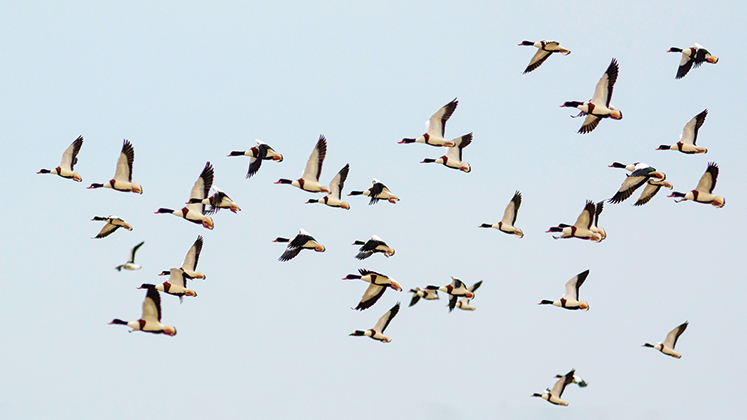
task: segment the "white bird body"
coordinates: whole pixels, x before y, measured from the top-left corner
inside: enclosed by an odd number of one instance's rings
[[[106,223],[95,237],[93,237],[97,239],[107,237],[121,227],[127,230],[131,231],[133,230],[132,226],[121,218],[114,215],[107,216],[109,217],[94,216],[90,221],[105,221]]]
[[[376,325],[371,329],[365,330],[357,330],[349,335],[354,336],[367,336],[375,340],[387,343],[392,340],[383,334],[391,321],[397,314],[400,308],[400,303],[398,302],[377,321]]]
[[[199,259],[200,255],[203,245],[203,236],[198,236],[198,237],[191,247],[186,255],[184,260],[180,268],[183,270],[186,275],[193,279],[205,279],[206,275],[201,272],[197,272],[196,269]]]
[[[564,103],[561,107],[575,107],[581,111],[578,116],[586,116],[585,121],[577,133],[584,134],[592,132],[603,118],[610,118],[618,120],[622,119],[622,113],[610,104],[612,93],[618,74],[619,67],[617,61],[613,58],[607,69],[595,87],[595,91],[591,100],[585,102],[569,101]]]
[[[425,289],[441,291],[450,295],[449,307],[449,313],[456,307],[458,298],[463,297],[470,299],[474,298],[474,293],[459,279],[451,275],[452,281],[449,285],[441,286],[429,285]],[[481,281],[477,283],[481,283]]]
[[[156,290],[164,292],[171,295],[178,296],[181,300],[184,296],[193,297],[197,296],[196,292],[191,290],[186,287],[186,280],[188,277],[182,269],[178,268],[171,268],[170,270],[161,272],[159,276],[169,275],[169,278],[164,283],[156,285]]]
[[[387,187],[381,182],[374,178],[372,182],[373,186],[367,190],[361,191],[352,191],[348,196],[362,195],[370,197],[369,205],[375,204],[380,200],[386,200],[393,204],[400,200],[397,196],[393,195]]]
[[[215,192],[212,196],[204,199],[192,198],[186,204],[201,204],[210,206],[209,208],[205,209],[204,214],[212,214],[222,209],[230,209],[234,214],[242,210],[227,194],[216,186],[211,186]]]
[[[450,168],[459,170],[467,173],[471,172],[471,167],[469,163],[463,161],[462,150],[470,144],[471,144],[474,134],[470,133],[453,140],[454,146],[448,147],[445,155],[435,159],[426,158],[420,163],[435,163],[443,165]]]
[[[349,164],[346,164],[333,178],[329,186],[329,193],[322,199],[309,199],[306,204],[313,203],[322,203],[331,207],[337,207],[349,210],[350,206],[348,203],[341,200],[341,194],[345,182],[349,172]]]
[[[353,274],[349,274],[342,280],[351,280],[358,279],[370,283],[361,300],[355,309],[356,310],[364,310],[372,306],[377,302],[386,290],[386,288],[391,288],[397,291],[402,291],[401,285],[394,279],[386,275],[369,270],[363,269],[359,269],[359,275]]]
[[[301,178],[295,180],[281,179],[275,184],[288,184],[309,192],[319,192],[330,193],[330,189],[326,186],[320,185],[319,180],[324,160],[326,156],[327,146],[326,138],[321,134],[319,139],[308,160],[304,171]]]
[[[252,177],[260,168],[263,160],[272,160],[278,162],[283,162],[283,156],[275,151],[272,147],[261,141],[256,138],[257,146],[245,151],[232,151],[227,157],[238,156],[246,156],[250,157],[250,163],[246,177],[247,179]]]
[[[410,307],[415,305],[421,298],[427,300],[439,300],[438,290],[424,289],[417,287],[415,289],[411,289],[409,292],[413,293],[413,296],[409,305]]]
[[[696,42],[694,47],[683,49],[677,47],[673,47],[667,52],[678,52],[682,53],[681,59],[676,76],[676,79],[680,79],[686,75],[693,67],[698,68],[702,63],[707,62],[713,64],[718,62],[718,57],[711,55],[709,51],[697,43]]]
[[[707,148],[696,146],[698,133],[700,128],[703,124],[708,113],[707,109],[706,109],[694,117],[684,126],[683,131],[680,135],[678,143],[671,145],[662,145],[655,150],[676,150],[686,154],[694,154],[707,153]]]
[[[87,189],[102,188],[108,188],[123,192],[130,192],[142,194],[143,191],[141,185],[137,182],[132,180],[132,170],[134,159],[134,149],[131,143],[125,139],[118,159],[114,177],[106,183],[102,184],[95,183],[90,185]]]
[[[593,232],[591,228],[595,215],[596,209],[594,204],[591,200],[587,200],[585,207],[573,226],[562,224],[555,227],[551,227],[546,233],[560,233],[560,236],[553,236],[554,239],[567,238],[577,238],[586,240],[590,240],[594,242],[600,242],[602,238],[601,234]]]
[[[308,232],[301,228],[298,233],[293,239],[289,239],[280,237],[276,238],[273,242],[288,243],[286,250],[279,258],[279,261],[283,262],[291,260],[299,254],[302,249],[312,249],[318,252],[323,252],[326,250],[324,246],[318,243]]]
[[[557,41],[547,41],[543,40],[538,42],[524,41],[518,45],[521,46],[533,46],[539,49],[538,50],[531,59],[529,64],[523,73],[524,74],[528,73],[536,69],[542,64],[554,53],[559,53],[565,56],[571,53],[571,51],[561,47]]]
[[[60,165],[52,170],[42,169],[36,173],[39,174],[48,174],[46,173],[57,175],[63,178],[72,179],[77,182],[82,182],[82,177],[76,172],[74,172],[74,166],[77,162],[77,156],[83,144],[83,137],[79,136],[63,153]]]
[[[432,115],[426,123],[426,133],[419,137],[414,139],[410,138],[406,138],[399,142],[399,144],[421,143],[433,146],[444,146],[451,147],[455,145],[454,141],[445,139],[445,127],[446,123],[453,113],[459,103],[456,98]]]
[[[473,298],[459,297],[455,304],[455,307],[464,310],[473,311],[477,309],[474,307],[469,305],[470,301],[474,298],[476,290],[480,287],[483,281],[480,280],[468,288],[468,291],[473,293]],[[456,299],[456,297],[452,297],[452,299]]]
[[[142,268],[141,266],[134,263],[136,251],[145,243],[142,241],[130,250],[128,261],[124,264],[115,267],[116,271],[120,271],[123,269],[131,271],[138,270]]]
[[[658,342],[655,346],[648,343],[643,344],[643,347],[650,347],[655,349],[666,355],[679,359],[683,356],[675,352],[675,347],[679,337],[685,330],[689,324],[687,321],[668,332],[664,342]]]
[[[523,231],[520,229],[514,226],[522,200],[522,194],[517,190],[505,210],[502,220],[496,224],[491,224],[485,223],[478,227],[483,228],[493,228],[505,233],[515,235],[520,238],[524,237]]]
[[[161,208],[154,213],[159,214],[171,214],[196,224],[200,224],[204,227],[211,230],[214,228],[213,220],[205,214],[205,205],[202,201],[207,198],[213,182],[214,173],[212,164],[208,161],[203,170],[192,188],[188,204],[180,210],[174,210],[167,208]]]
[[[138,289],[147,289],[146,297],[142,305],[142,314],[140,319],[136,321],[123,321],[119,319],[114,319],[109,325],[125,325],[131,328],[130,332],[135,331],[140,331],[157,334],[165,334],[173,337],[177,332],[175,327],[166,325],[161,322],[161,304],[160,295],[155,285],[149,284],[144,284]]]
[[[565,285],[565,292],[561,299],[555,301],[547,300],[542,300],[538,305],[545,305],[547,304],[571,310],[588,310],[589,306],[587,302],[579,300],[579,289],[588,276],[589,270],[580,273],[569,280]]]
[[[725,204],[725,197],[713,194],[719,172],[718,164],[710,162],[705,173],[704,173],[695,189],[686,193],[674,192],[668,197],[677,197],[681,199],[674,201],[677,203],[688,200],[706,204],[711,204],[715,207],[722,208]]]
[[[375,253],[383,253],[388,258],[394,255],[395,251],[384,242],[381,238],[374,234],[368,241],[355,241],[352,245],[362,245],[356,257],[357,259],[362,260],[371,256]]]
[[[535,397],[539,397],[544,399],[551,403],[556,405],[567,406],[568,404],[567,402],[562,400],[561,398],[566,386],[572,382],[575,375],[575,368],[568,373],[560,378],[554,385],[552,389],[548,389],[547,391],[542,394],[536,393],[531,396]]]

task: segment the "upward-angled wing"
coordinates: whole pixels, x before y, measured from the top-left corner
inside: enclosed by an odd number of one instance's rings
[[[66,168],[72,171],[74,166],[77,162],[77,156],[80,150],[83,143],[83,137],[79,136],[65,151],[62,156],[61,164],[59,165],[63,168]]]
[[[142,305],[142,314],[141,319],[147,321],[160,322],[161,318],[161,301],[159,292],[156,290],[154,285],[144,285],[147,290],[145,299]]]
[[[677,341],[680,335],[684,332],[690,322],[686,321],[668,333],[665,340],[663,344],[673,349],[675,348]]]
[[[400,303],[399,302],[396,304],[380,318],[376,324],[373,329],[381,333],[385,331],[392,319],[396,316],[399,311],[400,307]]]
[[[339,200],[341,199],[341,192],[344,187],[344,183],[348,175],[349,169],[349,164],[346,164],[335,176],[330,183],[330,195],[334,197]]]
[[[470,133],[453,140],[455,144],[455,146],[447,148],[446,156],[451,160],[457,160],[458,162],[462,162],[462,149],[468,146],[472,141],[473,135],[474,134]]]
[[[370,307],[378,301],[385,291],[387,287],[377,285],[373,283],[371,283],[365,292],[361,300],[355,309],[356,310],[364,310]]]
[[[477,282],[467,289],[469,290],[469,291],[474,293],[482,284],[483,282],[483,280],[481,280]]]
[[[595,207],[595,213],[593,225],[597,227],[598,227],[598,223],[599,217],[603,209],[604,200],[603,200],[599,202],[598,202]]]
[[[195,271],[196,269],[203,244],[203,236],[198,236],[198,237],[186,255],[181,268],[182,270]]]
[[[574,224],[575,227],[585,229],[589,229],[593,220],[595,213],[595,205],[591,200],[587,200],[586,203],[585,208],[579,216]]]
[[[426,132],[431,136],[435,136],[443,138],[445,134],[445,126],[447,121],[452,115],[458,104],[456,97],[454,100],[447,104],[432,115],[428,121]]]
[[[516,191],[510,202],[505,209],[503,217],[501,221],[505,224],[507,223],[513,226],[516,220],[519,208],[521,204],[522,200],[522,196],[520,192]]]
[[[213,181],[214,174],[213,167],[208,161],[203,170],[193,186],[190,195],[190,199],[196,199],[203,200],[208,197]],[[193,211],[199,212],[200,214],[204,214],[205,204],[199,203],[187,204],[187,208]]]
[[[312,152],[308,160],[302,176],[303,179],[318,181],[321,173],[323,162],[326,156],[327,146],[326,138],[322,135],[320,135],[319,139]]]
[[[589,270],[584,271],[575,276],[571,279],[565,284],[565,292],[563,296],[564,299],[578,301],[580,287],[584,282],[588,276]]]
[[[131,249],[128,262],[133,263],[134,263],[135,257],[135,255],[138,250],[144,243],[144,241],[141,242]]]
[[[550,392],[553,395],[559,398],[561,397],[567,385],[571,384],[573,380],[575,373],[575,368],[568,373],[557,381],[554,385]]]
[[[718,166],[714,162],[710,162],[705,173],[701,178],[696,188],[697,191],[712,193],[712,192],[715,187],[719,171]]]
[[[708,113],[707,109],[692,118],[684,127],[683,132],[680,137],[680,141],[681,141],[685,144],[695,145],[697,140],[698,131],[703,124]]]
[[[609,108],[611,98],[613,90],[618,74],[618,69],[619,69],[617,61],[613,58],[607,69],[596,85],[594,95],[591,101],[596,104],[602,104]]]
[[[131,143],[125,139],[123,145],[120,155],[118,159],[114,179],[121,182],[132,182],[132,167],[134,160],[134,149]]]

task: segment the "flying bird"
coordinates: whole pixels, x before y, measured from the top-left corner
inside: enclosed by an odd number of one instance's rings
[[[449,312],[452,312],[456,306],[458,298],[463,297],[470,299],[474,298],[474,293],[468,289],[464,283],[459,279],[451,275],[452,281],[449,285],[438,287],[440,286],[430,285],[425,288],[429,290],[441,291],[450,295],[449,306]]]
[[[564,103],[561,107],[571,107],[579,109],[580,113],[575,117],[586,116],[585,120],[578,133],[583,134],[588,133],[594,130],[602,119],[607,118],[618,120],[622,119],[622,113],[610,104],[613,88],[618,75],[618,62],[613,58],[606,71],[598,82],[592,99],[586,102],[568,101]]]
[[[676,203],[689,200],[705,204],[711,204],[716,207],[721,208],[725,205],[725,197],[713,194],[719,172],[719,168],[715,162],[709,162],[705,173],[704,173],[695,189],[687,193],[673,192],[669,197],[681,198],[679,200],[675,200]]]
[[[382,342],[387,343],[391,341],[391,339],[383,335],[384,332],[393,318],[396,316],[400,308],[400,303],[398,302],[394,306],[381,317],[373,328],[364,331],[362,330],[357,330],[350,334],[350,336],[367,336],[375,340],[378,340]]]
[[[137,182],[132,180],[132,170],[134,159],[134,149],[131,143],[125,139],[118,159],[114,177],[104,184],[96,183],[91,184],[87,189],[104,188],[108,188],[123,192],[130,192],[142,194],[143,192],[141,185]]]
[[[586,311],[590,308],[586,301],[579,301],[579,292],[580,288],[588,276],[589,270],[580,273],[569,280],[565,285],[565,292],[561,298],[561,299],[555,301],[549,300],[542,300],[538,305],[551,305],[571,310],[578,310],[578,309]]]
[[[552,389],[547,389],[545,393],[541,394],[537,393],[532,394],[532,397],[539,397],[544,399],[551,403],[557,405],[566,406],[569,404],[561,399],[563,393],[567,385],[573,382],[573,379],[575,375],[575,368],[560,378],[554,385]]]
[[[594,242],[600,242],[602,238],[601,234],[593,232],[591,229],[595,216],[596,212],[595,204],[591,200],[587,200],[584,209],[577,219],[574,225],[561,224],[555,227],[551,227],[546,233],[560,233],[559,237],[553,235],[553,239],[568,238],[573,238],[573,237],[586,240],[590,240]]]
[[[90,221],[105,221],[106,223],[95,237],[93,237],[97,239],[107,237],[121,227],[127,230],[131,231],[133,230],[132,226],[122,219],[113,215],[107,217],[95,216]]]
[[[368,241],[364,241],[356,240],[352,245],[361,245],[359,252],[356,256],[356,259],[363,260],[371,256],[375,253],[383,253],[388,258],[394,255],[395,251],[386,244],[381,238],[374,234]]]
[[[164,292],[171,295],[178,296],[181,302],[184,296],[192,297],[196,297],[197,293],[191,290],[186,287],[186,281],[189,277],[181,268],[172,268],[169,270],[165,270],[160,273],[159,276],[170,276],[164,283],[156,285],[156,290]]]
[[[83,144],[83,137],[79,136],[63,153],[61,162],[59,166],[51,170],[45,169],[40,169],[36,174],[53,174],[65,178],[72,179],[77,182],[82,182],[82,177],[76,172],[74,172],[74,165],[77,164],[77,156]]]
[[[130,332],[137,330],[155,334],[165,334],[173,337],[177,332],[175,327],[166,325],[161,323],[161,302],[160,295],[155,285],[149,284],[144,284],[137,289],[147,289],[145,300],[142,305],[142,314],[140,320],[127,322],[116,318],[109,325],[125,325],[131,328]]]
[[[584,380],[580,377],[579,376],[574,374],[571,383],[576,384],[581,388],[584,388],[588,386],[588,382]],[[554,377],[557,378],[563,378],[565,375],[558,374]]]
[[[349,210],[350,206],[348,203],[341,200],[341,193],[349,171],[349,164],[346,164],[333,178],[329,186],[329,193],[321,199],[311,199],[306,202],[306,204],[315,203],[321,203],[331,207],[337,207]]]
[[[621,186],[614,196],[607,201],[610,203],[617,204],[629,198],[637,189],[645,184],[649,179],[654,178],[662,181],[666,179],[666,175],[658,171],[654,168],[647,164],[638,162],[632,168],[631,174],[627,175]],[[631,170],[630,165],[626,165],[616,162],[609,167],[624,168],[627,170]]]
[[[312,249],[318,252],[325,252],[325,247],[318,243],[308,232],[303,229],[300,229],[298,234],[292,239],[290,239],[279,237],[272,242],[288,243],[286,250],[279,258],[279,261],[283,262],[288,261],[294,258],[304,249]]]
[[[241,209],[227,194],[216,186],[212,185],[212,189],[216,191],[212,196],[203,199],[195,198],[191,198],[186,204],[202,204],[210,206],[204,210],[206,215],[215,213],[221,209],[230,209],[233,213],[237,213],[237,211],[241,211]]]
[[[414,289],[410,289],[409,293],[413,293],[409,306],[410,307],[414,306],[421,298],[427,300],[439,300],[438,290],[425,289],[421,289],[419,286]]]
[[[347,195],[351,196],[362,195],[371,197],[370,198],[369,206],[375,204],[380,200],[387,200],[393,204],[400,200],[397,196],[393,195],[387,187],[381,182],[374,178],[372,182],[373,186],[367,190],[363,191],[353,191]]]
[[[263,160],[272,160],[278,162],[283,162],[283,156],[277,153],[273,148],[257,139],[257,146],[245,151],[232,151],[227,157],[238,156],[246,156],[250,157],[250,163],[246,177],[248,179],[258,172],[259,169]]]
[[[213,182],[214,172],[213,167],[208,161],[203,170],[192,188],[188,204],[180,210],[174,210],[167,208],[160,208],[154,213],[159,214],[171,214],[196,224],[200,224],[204,227],[211,230],[215,227],[212,219],[206,215],[204,200],[208,197]]]
[[[555,41],[542,41],[534,42],[526,40],[517,45],[522,46],[533,46],[539,49],[538,50],[531,59],[529,64],[523,73],[524,74],[528,73],[536,69],[541,65],[554,53],[560,53],[565,56],[570,54],[571,51],[561,47],[559,43]]]
[[[522,194],[517,190],[505,210],[502,220],[496,224],[492,224],[484,223],[478,227],[483,228],[493,228],[505,233],[515,235],[522,239],[524,236],[522,230],[514,226],[522,200]]]
[[[307,164],[301,178],[296,180],[282,179],[278,180],[275,184],[286,184],[294,186],[306,191],[318,193],[319,192],[330,193],[329,187],[319,184],[319,179],[322,169],[323,162],[326,156],[327,146],[326,138],[321,134],[307,162]]]
[[[434,146],[445,146],[450,147],[455,145],[454,141],[450,141],[444,138],[445,134],[445,129],[446,123],[456,109],[458,102],[456,98],[455,98],[432,115],[426,123],[426,133],[417,138],[405,138],[398,144],[422,143]]]
[[[476,308],[469,305],[471,298],[463,297],[459,297],[456,303],[455,307],[463,310],[474,311]],[[474,297],[476,291],[481,285],[483,281],[480,280],[468,288],[468,291],[473,293]],[[457,299],[457,297],[452,296],[451,299]]]
[[[383,274],[362,268],[358,270],[360,275],[354,274],[349,274],[342,280],[351,280],[358,279],[370,283],[357,307],[353,308],[356,310],[364,310],[374,305],[380,298],[388,287],[398,291],[402,291],[402,288],[396,280]]]
[[[141,265],[135,264],[135,255],[138,250],[144,243],[144,240],[131,249],[128,261],[124,264],[116,266],[115,268],[117,271],[121,271],[123,269],[132,271],[142,269]]]
[[[696,146],[696,143],[699,129],[703,124],[708,113],[707,109],[706,109],[694,117],[684,126],[683,131],[680,135],[678,143],[671,145],[661,145],[655,150],[677,150],[686,154],[694,154],[707,153],[707,148]]]
[[[668,333],[663,343],[659,342],[655,345],[648,343],[643,344],[642,347],[650,347],[655,349],[666,355],[679,359],[683,356],[674,351],[677,341],[680,336],[685,330],[689,323],[686,321]]]
[[[694,67],[696,68],[705,62],[713,64],[718,62],[718,57],[711,55],[709,51],[695,42],[695,47],[683,49],[676,47],[671,47],[667,52],[681,53],[682,55],[676,76],[676,79],[681,79]]]
[[[198,236],[198,237],[191,247],[186,255],[184,260],[180,268],[184,271],[189,278],[194,279],[205,279],[206,275],[201,272],[197,272],[196,269],[199,259],[200,255],[203,245],[203,236]]]
[[[468,146],[472,142],[473,134],[470,133],[453,140],[455,146],[448,147],[445,155],[435,159],[427,158],[420,163],[436,163],[441,164],[449,168],[456,169],[467,173],[471,172],[471,167],[469,163],[463,161],[462,152],[464,148]]]

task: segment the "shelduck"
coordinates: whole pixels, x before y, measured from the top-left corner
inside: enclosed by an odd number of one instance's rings
[[[427,158],[420,163],[434,163],[441,164],[449,168],[456,169],[467,173],[471,172],[471,167],[469,163],[463,161],[462,152],[464,148],[471,144],[474,134],[470,133],[453,140],[455,146],[448,147],[445,155],[435,159]]]
[[[565,285],[565,292],[560,300],[553,301],[551,300],[542,300],[538,305],[551,305],[571,310],[578,310],[578,309],[586,311],[590,308],[586,301],[579,301],[579,292],[580,288],[585,281],[589,274],[589,270],[580,273],[569,280]]]
[[[671,47],[667,52],[681,53],[682,55],[676,76],[676,79],[682,79],[693,67],[698,68],[702,63],[707,62],[713,64],[718,63],[718,57],[714,56],[706,49],[695,42],[695,47],[683,49],[676,47]]]
[[[685,330],[689,324],[687,321],[682,324],[678,326],[668,333],[663,343],[659,342],[655,345],[648,343],[643,344],[642,347],[649,347],[659,351],[664,354],[678,359],[682,357],[682,355],[677,353],[674,351],[677,341],[680,336]]]
[[[544,399],[551,403],[556,405],[567,406],[568,402],[561,400],[562,395],[565,389],[568,384],[572,383],[575,373],[575,368],[560,378],[554,385],[552,389],[547,389],[543,394],[536,393],[532,394],[532,397],[539,397]]]
[[[290,239],[279,237],[272,242],[288,243],[286,250],[279,258],[278,260],[282,262],[288,261],[294,258],[304,249],[312,249],[318,252],[325,252],[325,247],[317,242],[308,232],[303,229],[300,229],[298,234],[292,239]]]
[[[394,306],[381,317],[372,329],[365,330],[357,330],[350,334],[350,336],[367,336],[375,340],[378,340],[382,342],[387,343],[391,341],[391,339],[383,335],[384,332],[393,318],[396,316],[400,308],[400,302],[397,302]]]
[[[171,214],[196,224],[200,224],[204,227],[211,230],[214,228],[213,220],[205,214],[205,205],[201,202],[208,197],[213,181],[214,174],[213,167],[208,161],[203,170],[192,188],[189,202],[186,206],[179,210],[174,210],[167,208],[160,208],[154,213],[159,214]]]
[[[198,237],[189,250],[185,257],[184,261],[180,268],[184,271],[187,276],[193,279],[205,279],[206,275],[201,272],[197,272],[196,269],[199,259],[200,255],[203,245],[203,236],[198,236]]]
[[[90,221],[105,221],[106,223],[95,237],[93,237],[97,239],[107,237],[121,227],[127,230],[132,231],[133,229],[131,225],[122,219],[113,215],[107,217],[95,216]]]
[[[517,190],[505,210],[502,220],[496,224],[492,224],[484,223],[478,227],[483,228],[493,228],[505,233],[515,235],[520,238],[524,237],[523,231],[520,229],[514,226],[522,200],[522,194]]]
[[[131,271],[142,269],[141,265],[135,264],[135,255],[138,250],[144,243],[144,241],[142,241],[130,250],[128,261],[124,264],[116,266],[115,268],[117,271],[121,271],[123,269]]]
[[[638,200],[633,206],[640,206],[645,204],[649,202],[659,191],[663,186],[669,189],[673,189],[673,185],[665,180],[658,180],[651,178],[647,179],[647,184]]]
[[[463,297],[459,297],[455,304],[455,307],[463,310],[474,311],[476,308],[469,305],[471,298]],[[484,281],[480,280],[468,288],[468,291],[473,293],[474,297],[476,290],[480,287],[483,282]],[[457,297],[452,296],[451,299],[457,299]]]
[[[169,276],[166,282],[156,285],[156,290],[164,292],[171,295],[178,296],[181,302],[184,296],[192,297],[196,297],[198,293],[186,288],[186,281],[189,277],[181,268],[172,268],[169,270],[165,270],[160,273],[159,276]]]
[[[718,196],[713,194],[719,172],[719,168],[715,162],[709,162],[705,173],[704,173],[695,189],[687,193],[673,192],[669,197],[681,198],[674,201],[677,203],[684,201],[689,200],[705,204],[711,204],[716,207],[721,208],[725,206],[725,198],[722,196]]]
[[[130,192],[142,194],[143,190],[141,186],[138,182],[132,180],[132,170],[134,159],[134,149],[131,143],[126,138],[123,142],[123,146],[117,162],[117,165],[114,177],[104,184],[96,183],[91,184],[87,189],[108,188],[123,192]]]
[[[381,182],[374,178],[372,182],[373,186],[367,190],[363,191],[353,191],[347,195],[351,196],[362,195],[371,197],[370,198],[369,206],[375,204],[380,200],[388,200],[392,204],[396,204],[396,202],[400,200],[397,196],[393,195],[387,187]]]
[[[571,51],[561,47],[559,43],[555,41],[542,41],[534,42],[526,40],[517,45],[522,46],[533,46],[539,49],[532,58],[529,64],[523,73],[524,74],[528,73],[536,69],[541,65],[554,53],[559,53],[565,56],[570,54]]]
[[[306,202],[306,204],[315,203],[321,203],[331,207],[337,207],[349,210],[350,206],[348,203],[341,200],[341,193],[349,171],[349,164],[346,164],[335,176],[330,183],[329,188],[329,192],[323,199],[311,199]]]
[[[604,229],[598,227],[599,216],[603,210],[604,199],[601,201],[596,203],[594,216],[593,221],[589,229],[594,233],[598,234],[601,238],[600,241],[606,239],[607,235]]]
[[[546,233],[560,233],[560,236],[553,236],[554,239],[567,238],[577,238],[586,240],[590,240],[594,242],[600,242],[602,238],[601,234],[591,231],[591,227],[595,217],[596,209],[594,204],[591,200],[587,200],[584,209],[577,219],[574,225],[561,224],[555,227],[551,227]]]
[[[318,193],[319,192],[330,193],[329,187],[319,184],[319,179],[322,169],[323,162],[326,156],[327,146],[326,138],[321,134],[308,160],[304,171],[301,178],[296,180],[282,179],[278,180],[275,184],[286,184],[294,186],[306,191]]]
[[[450,295],[449,308],[450,313],[456,306],[457,298],[464,297],[471,299],[475,296],[473,292],[469,290],[461,280],[451,275],[452,281],[449,285],[438,287],[440,286],[429,285],[425,289],[441,291]]]
[[[575,117],[586,116],[585,120],[578,133],[583,134],[588,133],[594,130],[603,118],[611,118],[617,120],[622,119],[622,113],[610,104],[613,88],[618,75],[618,62],[613,58],[606,71],[598,82],[592,99],[586,102],[568,101],[564,103],[561,107],[573,107],[582,111]]]
[[[703,124],[708,113],[707,109],[706,109],[694,117],[684,126],[683,131],[680,135],[678,143],[671,145],[661,145],[655,150],[677,150],[686,154],[694,154],[707,153],[707,148],[700,147],[696,146],[696,143],[699,129]]]
[[[633,167],[616,162],[615,162],[609,167],[623,168],[632,172],[627,176],[616,194],[607,201],[610,203],[617,204],[627,199],[640,187],[645,184],[649,179],[654,178],[662,181],[666,179],[666,175],[658,171],[654,168],[647,164],[639,162],[633,165]]]
[[[381,238],[374,234],[369,240],[365,241],[356,240],[352,245],[361,245],[359,252],[356,256],[356,259],[363,260],[371,256],[375,253],[381,253],[388,258],[394,255],[395,251],[384,242]]]
[[[160,295],[155,285],[149,284],[144,284],[137,289],[146,289],[146,296],[142,306],[142,314],[140,320],[127,322],[116,318],[109,325],[125,325],[131,328],[130,332],[137,330],[155,334],[165,334],[173,337],[177,332],[175,327],[166,325],[161,323],[161,302]]]
[[[77,182],[82,182],[82,177],[76,172],[74,172],[74,166],[77,162],[77,156],[83,144],[83,137],[79,136],[63,153],[61,162],[59,166],[51,170],[47,169],[40,169],[36,174],[53,174],[65,178],[72,179]]]
[[[438,290],[425,289],[421,289],[419,286],[414,289],[410,289],[409,293],[413,293],[409,306],[410,307],[414,306],[421,298],[427,300],[439,300]]]
[[[203,199],[195,198],[191,198],[186,204],[202,204],[210,206],[203,212],[207,215],[215,213],[221,209],[230,209],[232,213],[237,213],[237,211],[241,211],[241,209],[227,194],[216,186],[212,185],[212,189],[216,191],[212,196]]]
[[[391,288],[397,291],[402,291],[402,288],[396,280],[386,275],[362,268],[358,270],[360,274],[349,274],[342,280],[351,280],[358,279],[370,283],[358,305],[353,309],[358,310],[364,310],[370,307],[376,303],[387,289],[387,288]]]
[[[444,138],[445,134],[445,129],[446,123],[456,109],[458,102],[456,98],[432,115],[426,123],[426,133],[417,138],[404,138],[399,144],[423,143],[433,146],[445,146],[450,147],[455,145],[455,143]]]
[[[574,374],[571,383],[573,384],[577,384],[580,388],[584,388],[588,386],[588,382],[584,380],[580,377],[579,376]],[[557,378],[563,378],[565,375],[558,374],[554,377]]]
[[[278,162],[283,162],[283,156],[275,151],[273,148],[257,139],[256,138],[257,146],[245,151],[232,151],[227,157],[240,156],[246,156],[250,157],[250,163],[246,177],[248,179],[258,172],[263,160],[272,160]]]

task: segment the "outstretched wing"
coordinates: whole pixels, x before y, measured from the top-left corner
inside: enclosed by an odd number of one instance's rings
[[[74,168],[74,166],[77,162],[77,156],[80,150],[83,143],[83,137],[79,136],[65,151],[62,156],[61,164],[59,165],[63,168],[66,168],[72,171]]]
[[[349,171],[349,164],[346,164],[336,175],[332,180],[330,184],[330,195],[334,197],[339,200],[341,199],[341,193]]]
[[[716,163],[710,162],[705,173],[701,178],[696,188],[698,191],[711,193],[715,187],[717,179],[719,173],[719,169]]]
[[[326,156],[327,146],[326,138],[322,135],[320,135],[319,139],[307,162],[307,164],[303,173],[302,178],[311,180],[318,181],[321,173],[323,162]]]
[[[374,330],[379,331],[381,334],[385,331],[392,319],[396,316],[399,311],[400,307],[400,302],[398,302],[380,318],[374,327]]]
[[[426,131],[429,135],[443,138],[445,135],[445,127],[446,123],[453,113],[459,103],[456,98],[440,109],[429,118]]]
[[[132,182],[132,168],[134,160],[134,149],[131,143],[125,139],[123,145],[117,164],[114,179],[121,182]]]
[[[190,199],[196,199],[203,200],[208,197],[210,189],[212,186],[214,174],[213,167],[208,161],[203,170],[193,186],[190,195]],[[199,212],[200,214],[204,214],[205,204],[199,203],[187,204],[187,208],[193,211]]]

